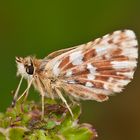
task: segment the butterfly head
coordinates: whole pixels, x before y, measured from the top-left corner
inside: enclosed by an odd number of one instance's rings
[[[18,70],[17,75],[21,75],[25,77],[26,78],[33,75],[35,71],[34,65],[33,62],[33,58],[29,57],[21,58],[23,57],[16,57],[16,61]]]

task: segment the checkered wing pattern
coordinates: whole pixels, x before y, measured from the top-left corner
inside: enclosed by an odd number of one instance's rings
[[[138,50],[137,46],[138,44],[134,32],[130,30],[125,30],[123,31],[116,31],[111,34],[106,35],[93,41],[68,49],[55,52],[49,56],[53,56],[51,60],[47,63],[46,68],[47,72],[49,70],[53,77],[57,77],[61,84],[63,89],[69,94],[78,99],[90,100],[103,101],[108,99],[108,95],[112,95],[115,91],[116,93],[121,92],[124,87],[130,82],[133,77],[134,72],[136,68],[138,55]]]

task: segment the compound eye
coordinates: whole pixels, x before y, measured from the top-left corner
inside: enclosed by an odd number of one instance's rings
[[[34,69],[33,65],[28,66],[26,67],[26,71],[29,75],[33,75],[34,71]]]

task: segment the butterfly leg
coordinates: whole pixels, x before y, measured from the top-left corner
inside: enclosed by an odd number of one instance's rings
[[[44,118],[44,94],[40,96],[42,96],[42,107],[41,120],[45,119]]]
[[[71,109],[70,108],[66,100],[63,96],[58,88],[55,88],[55,90],[58,95],[65,104],[69,111],[72,117],[74,117],[74,116]]]
[[[31,79],[26,89],[25,90],[17,100],[18,101],[28,92],[30,88],[33,81],[33,79]]]
[[[23,76],[22,76],[19,83],[14,95],[14,97],[12,103],[13,108],[14,107],[16,103],[18,94],[19,92],[19,90],[23,80]]]
[[[37,75],[36,78],[37,79],[35,79],[40,92],[41,97],[42,109],[41,116],[41,120],[45,119],[44,118],[44,105],[45,105],[44,101],[45,93],[43,89],[41,84],[44,82],[40,82],[41,78],[40,81]]]
[[[28,89],[23,100],[23,102],[26,101],[27,98],[29,94],[29,89]],[[30,82],[28,78],[27,82],[28,86]]]
[[[79,100],[77,99],[78,100],[75,99],[71,96],[69,96],[69,100],[73,103],[71,104],[77,104],[78,103],[79,105]]]
[[[52,100],[54,100],[54,95],[53,97],[52,89],[48,87],[52,86],[50,85],[50,81],[48,80],[45,84],[44,82],[40,77],[38,80],[38,84],[40,88],[43,87],[48,90],[47,91],[47,92]],[[42,87],[41,85],[42,83]],[[39,81],[40,81],[40,82],[39,83]],[[42,92],[42,89],[41,90]],[[44,93],[43,92],[43,94],[44,94]]]

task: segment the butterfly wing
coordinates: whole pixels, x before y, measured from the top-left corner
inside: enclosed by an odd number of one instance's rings
[[[52,59],[62,54],[74,49],[80,46],[74,46],[74,47],[63,49],[56,51],[55,51],[51,53],[46,57],[43,59]]]
[[[73,49],[59,55],[48,62],[45,69],[50,71],[54,77],[58,77],[62,84],[65,91],[76,98],[93,100],[102,101],[108,99],[108,95],[112,94],[115,92],[121,92],[124,87],[130,82],[133,77],[134,72],[137,64],[138,50],[137,45],[137,41],[134,32],[130,30],[126,30],[122,31],[116,31],[111,34],[109,34],[95,40],[79,46]]]

